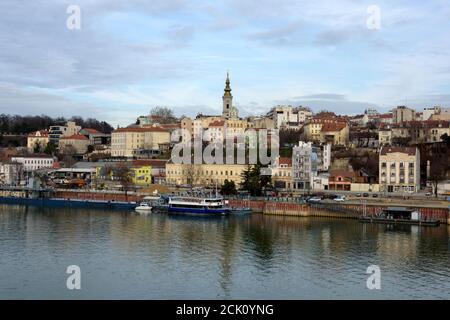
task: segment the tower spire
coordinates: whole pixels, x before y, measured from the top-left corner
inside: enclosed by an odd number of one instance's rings
[[[227,71],[226,85],[225,88],[225,94],[231,94],[230,80],[229,77],[229,71]]]
[[[223,98],[223,114],[222,112],[223,117],[227,118],[230,116],[230,112],[232,108],[232,100],[233,98],[231,93],[231,89],[229,75],[229,71],[227,71],[227,76],[225,84],[224,94],[222,98]]]

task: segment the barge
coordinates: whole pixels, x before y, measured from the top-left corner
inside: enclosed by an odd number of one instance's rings
[[[73,199],[51,198],[36,198],[14,197],[0,197],[0,204],[26,205],[27,206],[54,207],[77,208],[103,209],[120,210],[132,210],[137,206],[136,202],[109,201],[105,200],[93,200]]]
[[[389,207],[374,215],[364,215],[359,217],[360,222],[372,223],[395,224],[404,224],[426,226],[432,226],[432,227],[440,225],[440,221],[436,219],[432,219],[423,217],[419,211],[406,208],[402,207]]]

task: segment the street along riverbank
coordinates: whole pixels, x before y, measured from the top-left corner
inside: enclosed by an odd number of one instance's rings
[[[450,217],[448,205],[441,202],[429,202],[421,204],[404,201],[392,202],[392,199],[379,199],[375,202],[361,201],[348,201],[339,203],[335,202],[324,202],[312,204],[290,201],[291,199],[285,197],[284,201],[263,200],[229,199],[228,205],[235,208],[250,207],[254,213],[260,213],[268,215],[279,215],[303,217],[321,217],[355,219],[364,214],[370,215],[375,214],[388,207],[396,206],[400,206],[420,211],[423,217],[431,219],[438,219],[441,223],[450,224]],[[133,209],[137,203],[141,201],[145,195],[132,192],[125,194],[122,192],[111,192],[87,190],[60,190],[53,190],[51,197],[40,197],[30,198],[27,191],[8,191],[2,190],[0,193],[0,203],[29,205],[40,206],[52,206],[100,208],[113,209]]]

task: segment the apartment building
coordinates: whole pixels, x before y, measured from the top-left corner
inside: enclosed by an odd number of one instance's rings
[[[73,152],[78,155],[85,154],[87,151],[90,144],[90,140],[86,136],[79,134],[75,134],[70,136],[62,137],[59,140],[59,149],[62,154],[69,153]]]
[[[290,105],[286,106],[279,105],[275,107],[269,112],[267,116],[273,119],[276,128],[285,128],[298,129],[308,120],[312,117],[313,113],[309,108],[303,107],[294,107]]]
[[[81,127],[76,125],[76,123],[72,121],[68,121],[65,125],[60,125],[50,126],[49,133],[49,141],[53,142],[56,145],[60,144],[59,143],[59,139],[62,137],[72,136],[73,135],[78,134],[81,129]]]
[[[411,140],[411,143],[425,143],[438,142],[443,141],[441,137],[445,134],[450,135],[450,121],[428,120],[424,121],[410,121],[391,125],[391,134],[392,138],[407,138]]]
[[[154,127],[134,127],[120,128],[112,132],[111,137],[111,157],[132,157],[143,150],[159,150],[159,145],[162,144],[170,143],[170,132],[167,130],[156,126]]]
[[[238,186],[242,181],[242,173],[247,169],[248,165],[242,164],[175,164],[169,161],[166,165],[166,182],[169,184],[178,185],[182,185],[186,184],[190,185],[211,186],[221,186],[225,180],[232,181]]]
[[[18,163],[23,165],[23,170],[26,172],[30,172],[41,169],[46,168],[52,168],[55,162],[55,160],[52,156],[44,154],[35,154],[33,155],[19,156],[15,156],[11,158],[11,163]]]
[[[313,186],[315,177],[317,177],[319,172],[327,171],[329,169],[331,162],[331,144],[329,143],[322,145],[316,145],[311,142],[306,142],[300,141],[298,145],[294,146],[292,156],[293,185],[294,189],[305,190],[311,190]]]
[[[416,120],[416,112],[414,109],[406,107],[407,106],[398,106],[392,110],[393,118],[393,123],[400,123],[408,121],[412,121]]]
[[[418,149],[414,147],[382,147],[380,151],[379,164],[379,177],[380,191],[391,192],[417,192],[420,188],[420,154]]]
[[[348,145],[349,141],[349,127],[347,122],[342,120],[328,119],[312,119],[305,124],[303,128],[302,136],[302,140],[323,143],[330,143],[334,145]]]
[[[271,168],[272,179],[272,183],[276,189],[291,190],[293,186],[292,158],[278,156],[275,160]]]

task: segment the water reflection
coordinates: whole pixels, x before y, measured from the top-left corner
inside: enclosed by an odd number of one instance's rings
[[[141,215],[125,212],[112,212],[93,210],[28,208],[19,206],[0,206],[0,263],[4,277],[0,278],[0,298],[195,298],[253,298],[258,299],[285,298],[450,298],[449,226],[435,228],[366,224],[351,220],[253,215],[241,217],[201,218],[157,214]],[[85,290],[75,293],[64,290],[65,268],[69,264],[79,264],[85,275]],[[366,269],[371,264],[379,264],[383,275],[382,291],[376,291],[365,289]],[[41,288],[45,288],[43,297]]]

